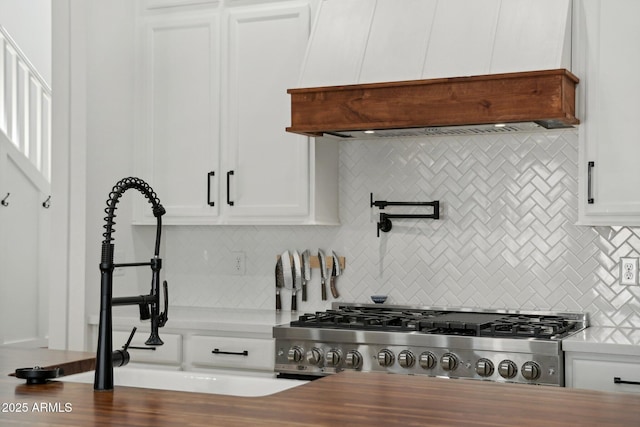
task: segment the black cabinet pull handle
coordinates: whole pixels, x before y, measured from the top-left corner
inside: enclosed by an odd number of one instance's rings
[[[629,381],[623,380],[619,377],[614,377],[614,383],[617,384],[627,384],[636,385],[640,385],[640,382],[634,381]]]
[[[588,164],[588,179],[587,186],[588,184],[587,193],[587,200],[588,204],[594,204],[594,199],[592,193],[592,172],[593,168],[595,165],[594,161],[589,161]]]
[[[231,170],[227,172],[227,179],[226,183],[227,197],[227,204],[231,206],[234,206],[234,202],[230,200],[230,176],[234,175],[234,171],[232,170]]]
[[[216,172],[212,171],[207,174],[207,204],[212,207],[215,206],[215,202],[211,200],[211,177],[215,176],[215,173]]]
[[[248,352],[249,351],[245,350],[241,352],[233,352],[221,351],[217,348],[212,351],[213,354],[238,355],[243,356],[248,356]]]

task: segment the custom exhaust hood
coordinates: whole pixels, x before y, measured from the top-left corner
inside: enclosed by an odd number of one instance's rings
[[[570,127],[579,123],[575,113],[575,92],[579,79],[569,71],[571,58],[571,0],[402,0],[322,0],[309,43],[298,87],[287,90],[291,97],[291,125],[286,131],[313,136],[327,136],[339,138],[359,138],[475,134],[529,131]]]
[[[488,75],[469,77],[424,80],[289,90],[291,95],[292,125],[286,131],[315,136],[325,135],[346,138],[495,133],[515,131],[569,127],[580,122],[575,116],[574,104],[576,77],[564,69],[555,70]]]

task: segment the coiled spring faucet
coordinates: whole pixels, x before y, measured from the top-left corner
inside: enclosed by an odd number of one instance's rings
[[[145,344],[151,346],[158,346],[163,344],[158,332],[158,328],[163,327],[167,321],[168,305],[168,295],[167,282],[163,281],[165,312],[160,313],[160,273],[162,262],[159,257],[162,223],[161,218],[166,212],[152,188],[144,180],[134,177],[121,179],[110,192],[105,211],[106,215],[104,228],[100,268],[101,274],[101,292],[98,342],[94,386],[94,390],[113,390],[113,367],[126,365],[130,359],[125,346],[123,350],[112,351],[112,305],[138,305],[140,309],[140,320],[150,319],[151,325],[151,335]],[[114,247],[112,234],[114,230],[115,211],[120,198],[124,192],[132,187],[142,193],[152,206],[153,213],[157,221],[154,257],[148,262],[144,263],[113,264]],[[135,267],[137,266],[150,266],[152,271],[151,289],[149,295],[113,298],[112,285],[114,267]]]

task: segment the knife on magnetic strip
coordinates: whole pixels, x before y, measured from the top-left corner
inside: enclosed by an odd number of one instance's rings
[[[284,280],[284,285],[285,289],[291,290],[292,294],[292,302],[294,299],[293,294],[295,291],[293,281],[293,271],[291,263],[291,259],[289,251],[285,250],[280,256],[280,260],[282,264],[282,268]],[[290,310],[295,310],[292,306]]]
[[[292,294],[291,311],[297,311],[297,291],[301,284],[302,280],[302,274],[301,259],[299,254],[296,249],[293,252],[293,287]]]
[[[310,253],[309,250],[305,250],[302,254],[302,301],[307,301],[307,284],[311,277]]]
[[[338,256],[336,254],[333,250],[332,252],[332,257],[333,261],[332,270],[330,281],[330,288],[333,298],[338,298],[339,296],[336,285],[337,277],[341,274],[341,270]]]
[[[321,296],[322,300],[327,300],[326,280],[327,278],[327,268],[326,259],[324,254],[321,249],[318,249],[318,256],[320,265],[321,277]]]
[[[279,258],[276,263],[275,272],[276,294],[276,309],[277,311],[281,310],[281,299],[280,290],[283,286],[284,282],[282,267],[282,263]]]

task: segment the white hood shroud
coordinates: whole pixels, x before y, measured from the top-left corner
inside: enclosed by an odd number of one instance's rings
[[[571,0],[321,0],[302,69],[298,87],[309,87],[467,76],[564,68],[571,70]]]

